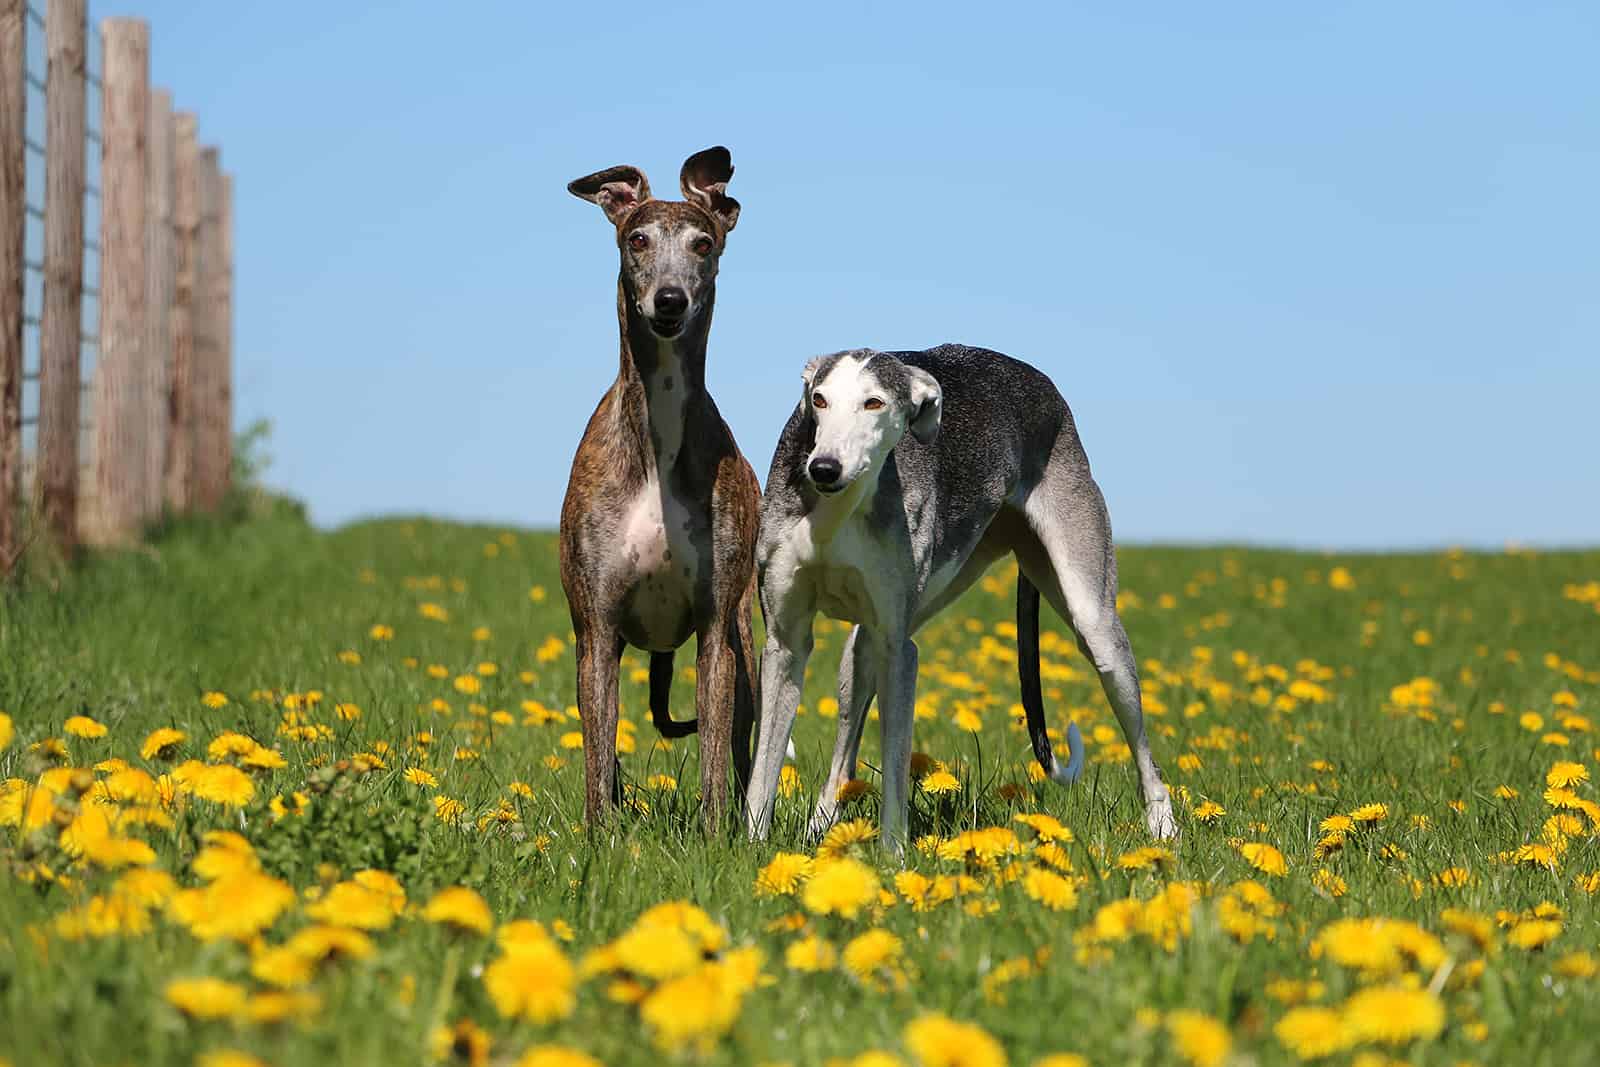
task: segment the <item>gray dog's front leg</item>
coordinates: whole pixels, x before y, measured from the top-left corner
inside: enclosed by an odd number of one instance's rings
[[[882,742],[882,827],[884,847],[898,857],[903,857],[909,841],[909,783],[918,659],[917,646],[908,638],[903,638],[889,645],[880,698],[880,722]]]
[[[761,714],[758,726],[758,741],[746,801],[748,834],[751,840],[764,840],[770,829],[782,768],[801,696],[806,666],[812,647],[809,619],[805,628],[794,634],[787,634],[777,630],[769,631],[761,659]]]

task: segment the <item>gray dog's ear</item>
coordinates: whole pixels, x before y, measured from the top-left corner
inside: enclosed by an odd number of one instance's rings
[[[642,171],[630,165],[618,165],[570,182],[567,187],[572,194],[599,205],[612,224],[620,226],[621,222],[632,210],[651,197],[648,181]]]
[[[685,161],[680,173],[680,185],[685,199],[700,206],[716,218],[725,233],[734,230],[740,213],[740,203],[726,194],[727,183],[731,180],[734,171],[729,150],[722,146],[716,146],[694,154]]]
[[[810,397],[816,374],[821,366],[824,356],[817,356],[808,361],[802,372],[802,396],[801,403],[807,414],[811,414],[812,408]]]
[[[924,445],[931,444],[939,433],[942,415],[942,388],[934,377],[920,368],[906,366],[910,380],[910,392],[911,414],[908,427],[913,436]]]

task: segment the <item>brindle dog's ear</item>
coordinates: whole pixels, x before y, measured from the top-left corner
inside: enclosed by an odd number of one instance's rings
[[[620,226],[622,221],[632,210],[651,197],[648,181],[642,171],[630,165],[618,165],[570,182],[567,187],[572,194],[599,205],[613,225]]]
[[[910,409],[908,427],[915,439],[925,445],[932,443],[938,435],[942,417],[942,388],[932,375],[921,369],[907,365],[906,369],[910,378]]]
[[[734,172],[729,151],[726,147],[716,146],[697,153],[687,159],[680,172],[680,185],[685,199],[705,209],[717,219],[725,233],[734,230],[740,213],[740,203],[726,194],[726,187]]]

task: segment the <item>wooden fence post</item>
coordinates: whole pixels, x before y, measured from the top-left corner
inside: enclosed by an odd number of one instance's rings
[[[70,555],[77,548],[79,529],[79,431],[82,301],[84,252],[86,15],[84,0],[51,0],[45,17],[47,38],[44,285],[39,337],[38,487],[42,518],[61,549]]]
[[[233,180],[231,174],[219,174],[216,202],[216,258],[209,268],[213,282],[212,315],[215,346],[213,411],[219,474],[218,504],[225,498],[232,484],[232,337],[233,295]]]
[[[25,62],[24,33],[27,14],[25,0],[0,0],[0,576],[10,573],[20,552],[19,512],[21,449],[20,390],[23,364],[22,357],[25,233]]]
[[[171,348],[171,306],[174,283],[173,205],[174,147],[171,93],[155,89],[151,99],[148,141],[149,187],[146,222],[147,281],[145,299],[146,328],[143,401],[145,451],[144,496],[140,504],[140,513],[146,521],[158,519],[164,506],[163,483],[167,442],[168,372]]]
[[[178,112],[175,118],[175,177],[174,212],[175,278],[171,315],[172,351],[170,367],[166,464],[166,502],[174,513],[187,513],[192,504],[194,450],[192,390],[196,343],[196,285],[198,272],[200,192],[199,184],[200,164],[196,118],[192,113]]]
[[[219,214],[221,195],[221,178],[219,152],[214,146],[202,149],[200,182],[202,211],[199,238],[200,268],[196,284],[197,320],[197,357],[194,372],[196,504],[203,511],[213,511],[220,505],[226,480],[221,464],[225,451],[219,439],[219,430],[223,423],[219,405],[222,377],[220,370],[220,324],[217,275],[221,264]]]
[[[147,140],[149,124],[148,60],[148,25],[140,19],[114,18],[103,21],[101,213],[101,316],[99,359],[95,375],[95,532],[98,540],[110,543],[124,542],[138,533],[145,461],[143,454],[143,414],[139,400],[147,326],[145,311],[147,214],[149,175]]]

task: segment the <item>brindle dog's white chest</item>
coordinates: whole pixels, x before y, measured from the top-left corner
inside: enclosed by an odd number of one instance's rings
[[[626,569],[623,581],[628,589],[621,622],[622,636],[632,645],[654,651],[668,651],[683,643],[692,629],[694,597],[698,580],[699,561],[694,542],[694,523],[689,506],[653,477],[647,481],[629,506],[618,553]]]

